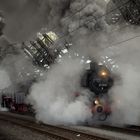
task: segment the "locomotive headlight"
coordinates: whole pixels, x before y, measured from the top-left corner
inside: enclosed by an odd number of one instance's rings
[[[96,100],[93,102],[97,105],[100,103],[98,102],[100,101]]]
[[[102,77],[107,77],[108,76],[108,72],[104,70],[103,70],[99,72],[99,75]]]
[[[101,74],[102,76],[106,76],[108,74],[106,72],[102,72]]]

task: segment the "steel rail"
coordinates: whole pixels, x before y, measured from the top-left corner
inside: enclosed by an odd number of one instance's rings
[[[96,128],[104,130],[108,130],[114,132],[118,132],[126,134],[128,134],[136,136],[140,136],[140,126],[129,126],[129,125],[121,127],[120,126],[106,125],[101,125],[97,126],[93,126],[91,127]]]
[[[67,140],[106,140],[111,139],[106,137],[106,138],[93,133],[93,134],[87,132],[83,132],[79,130],[70,129],[66,127],[57,126],[48,124],[47,125],[41,124],[43,125],[40,125],[36,123],[35,122],[35,121],[22,118],[14,116],[2,115],[0,115],[0,120],[7,121],[14,124],[27,128],[33,131],[35,131],[39,133],[47,135],[49,137],[56,138],[54,139]]]

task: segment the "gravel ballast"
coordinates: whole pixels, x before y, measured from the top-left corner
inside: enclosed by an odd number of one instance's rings
[[[6,140],[55,140],[51,138],[50,138],[45,135],[41,134],[31,130],[21,127],[17,125],[13,124],[12,123],[0,120],[0,132],[2,132],[2,134],[6,136]]]

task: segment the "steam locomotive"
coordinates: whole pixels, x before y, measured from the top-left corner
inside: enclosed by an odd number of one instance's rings
[[[81,83],[82,87],[86,87],[90,89],[90,91],[94,92],[96,94],[94,95],[100,96],[104,94],[107,94],[109,90],[113,85],[113,77],[111,75],[110,71],[103,65],[99,65],[95,62],[91,62],[90,67],[90,69],[85,72],[82,78]]]
[[[111,106],[110,108],[111,102],[109,98],[108,93],[111,88],[113,85],[114,81],[113,76],[112,76],[110,71],[108,70],[106,66],[102,65],[99,65],[95,62],[91,62],[90,67],[83,75],[81,79],[81,86],[85,88],[88,88],[93,94],[91,96],[91,103],[92,101],[91,107],[91,111],[93,115],[94,116],[92,117],[97,116],[98,120],[103,121],[105,121],[107,118],[111,113]]]

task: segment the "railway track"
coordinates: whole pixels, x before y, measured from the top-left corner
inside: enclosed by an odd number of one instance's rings
[[[81,130],[74,130],[69,128],[57,126],[51,125],[47,124],[49,125],[40,125],[34,122],[36,121],[29,119],[24,119],[24,117],[12,116],[6,115],[2,114],[4,115],[0,115],[0,120],[7,121],[15,124],[29,129],[33,131],[36,131],[38,133],[44,134],[48,136],[49,137],[51,137],[58,140],[108,140],[109,138],[102,137],[97,135],[97,134],[95,135],[90,133],[79,131]]]
[[[100,134],[102,136],[106,136],[110,137],[111,140],[113,139],[122,140],[130,140],[134,139],[136,140],[140,140],[140,129],[139,129],[140,127],[138,126],[128,127],[124,128],[115,126],[101,125],[100,126],[95,125],[95,126],[75,126],[71,127],[77,130],[79,130],[79,129],[86,132],[91,132],[91,133],[93,132],[97,134]]]
[[[6,136],[2,133],[0,133],[0,140],[8,140]]]
[[[140,126],[130,126],[130,125],[122,127],[113,126],[107,125],[102,125],[98,128],[102,129],[112,131],[124,133],[129,134],[136,136],[136,135],[139,136],[140,136]]]
[[[8,113],[2,114],[0,112],[0,120],[8,121],[10,122],[18,125],[29,129],[38,133],[44,134],[48,136],[48,137],[52,137],[56,139],[65,140],[103,140],[112,139],[112,136],[100,135],[96,133],[80,129],[76,129],[72,127],[58,126],[51,125],[47,124],[39,124],[35,122],[35,119],[26,117],[26,116],[21,115],[17,115]],[[93,126],[93,128],[96,128],[102,130],[107,130],[110,132],[118,132],[129,135],[136,136],[140,137],[140,126],[126,126],[125,128],[114,126],[105,125],[102,125],[98,126]],[[7,114],[9,115],[6,115]]]
[[[4,133],[1,129],[0,132],[0,140],[10,140],[12,139],[8,137],[5,133],[5,131]]]

